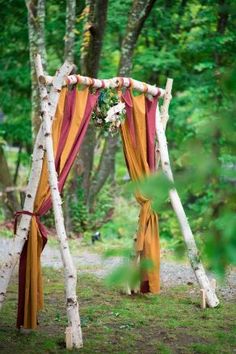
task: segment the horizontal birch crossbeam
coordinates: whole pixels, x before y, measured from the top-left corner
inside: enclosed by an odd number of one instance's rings
[[[113,77],[115,78],[101,80],[79,75],[70,75],[63,84],[65,85],[78,83],[96,88],[104,88],[109,89],[107,88],[131,87],[137,91],[146,93],[156,97],[158,95],[163,98],[165,94],[165,90],[161,88],[130,78],[120,77]],[[39,79],[41,83],[48,84],[46,85],[51,85],[53,78],[52,76],[41,76]]]

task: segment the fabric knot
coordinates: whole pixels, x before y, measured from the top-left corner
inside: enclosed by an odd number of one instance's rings
[[[28,215],[32,217],[35,217],[40,233],[44,238],[47,238],[47,228],[41,223],[40,218],[39,220],[40,214],[38,213],[32,212],[25,210],[19,210],[21,211],[17,211],[14,216],[15,217],[14,222],[14,235],[16,235],[17,229],[18,217],[22,215]]]
[[[22,215],[28,215],[34,217],[32,216],[38,217],[38,215],[39,214],[35,213],[25,210],[22,210],[15,212],[14,217],[14,235],[16,235],[17,227],[18,217]]]

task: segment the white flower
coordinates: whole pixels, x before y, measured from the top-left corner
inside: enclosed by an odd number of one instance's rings
[[[119,121],[116,122],[116,127],[118,128],[120,126],[121,122]]]
[[[125,104],[123,102],[119,102],[118,104],[110,108],[107,113],[107,117],[105,119],[106,122],[114,122],[118,120],[121,114],[125,108]]]

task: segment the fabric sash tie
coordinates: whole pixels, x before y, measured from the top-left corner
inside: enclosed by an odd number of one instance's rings
[[[38,213],[31,212],[26,210],[21,210],[16,212],[15,211],[14,218],[14,235],[16,235],[17,230],[18,218],[22,215],[28,215],[32,217],[35,217],[35,219],[37,223],[41,236],[47,239],[47,235],[48,233],[47,229],[43,223],[39,219],[41,215]]]

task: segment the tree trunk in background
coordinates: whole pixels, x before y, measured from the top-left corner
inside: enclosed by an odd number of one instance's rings
[[[75,38],[75,29],[76,9],[76,0],[67,0],[66,5],[66,26],[65,39],[64,56],[64,60],[66,60],[72,63],[74,63],[74,54],[75,50],[74,46]]]
[[[107,13],[108,4],[108,0],[86,0],[86,7],[87,19],[84,28],[84,33],[82,46],[81,51],[81,74],[89,76],[96,77],[98,72],[102,47],[103,39],[105,30]]]
[[[16,185],[18,176],[19,174],[20,165],[21,161],[22,146],[21,142],[18,149],[18,151],[16,165],[13,181],[14,185]]]
[[[228,1],[226,0],[218,0],[218,16],[216,26],[216,30],[217,34],[219,37],[223,37],[226,29],[229,16],[229,8]],[[214,136],[212,150],[215,158],[218,162],[218,160],[220,156],[220,141],[222,133],[221,134],[220,128],[216,126]],[[219,50],[215,50],[214,56],[215,56],[216,71],[215,72],[216,80],[218,80],[218,76],[221,68],[222,62],[222,53],[219,52]],[[218,108],[220,108],[222,104],[222,94],[220,91],[216,97],[218,105]]]
[[[64,50],[64,59],[71,63],[74,63],[75,51],[75,32],[76,10],[76,0],[67,0],[66,5],[66,22]],[[70,173],[70,177],[65,186],[63,195],[64,199],[63,207],[63,211],[65,222],[66,229],[69,236],[72,229],[72,222],[70,212],[71,211],[70,204],[71,200],[76,198],[75,191],[73,184],[70,180],[76,180],[74,177],[73,168]],[[75,65],[71,73],[71,74],[76,72],[76,67]]]
[[[132,66],[132,60],[133,54],[138,37],[143,27],[144,23],[150,12],[156,0],[134,0],[131,11],[129,15],[125,36],[122,42],[120,63],[119,66],[119,76],[126,76],[130,75]]]
[[[122,42],[121,53],[120,61],[119,66],[118,76],[128,76],[131,74],[133,53],[140,33],[143,27],[144,23],[150,12],[156,0],[134,0],[128,19],[127,26],[124,38]],[[119,137],[117,134],[116,136],[108,138],[104,146],[104,150],[101,156],[99,167],[91,183],[91,188],[88,195],[88,199],[90,208],[92,208],[92,204],[94,200],[100,191],[110,175],[111,172],[115,170],[115,156],[119,143]]]
[[[97,170],[94,174],[95,177],[92,180],[88,196],[88,203],[90,210],[92,209],[94,200],[97,195],[105,183],[109,175],[110,177],[114,171],[115,161],[115,154],[117,150],[119,139],[118,141],[118,136],[112,137],[111,136],[106,139],[103,150]]]
[[[83,41],[81,51],[81,73],[88,76],[97,77],[99,66],[104,33],[105,30],[108,0],[86,0],[86,8],[87,18],[84,29]],[[85,200],[87,201],[89,192],[91,175],[92,173],[96,140],[96,133],[94,127],[89,126],[84,140],[80,150],[80,157],[83,167],[83,180],[82,185],[85,195]]]
[[[5,189],[10,186],[13,186],[12,178],[10,172],[4,152],[4,151],[1,145],[0,148],[0,167],[1,165],[0,172],[0,185],[3,189],[2,199],[2,203],[5,215],[5,219],[11,219],[13,216],[15,211],[20,209],[20,207],[14,192],[4,192]]]
[[[223,37],[227,24],[229,16],[229,5],[227,0],[219,0],[218,3],[218,18],[216,28],[217,34]],[[222,57],[222,53],[216,52],[215,55],[215,59],[216,65],[220,67],[221,65]]]
[[[227,0],[218,0],[218,16],[216,26],[216,32],[219,37],[223,37],[225,33],[227,26],[229,15],[229,5]],[[220,128],[217,123],[214,129],[214,133],[212,139],[212,149],[213,157],[218,165],[219,169],[221,163],[219,162],[221,155],[221,146],[220,141],[222,137],[222,133]],[[218,197],[213,204],[212,202],[212,220],[219,220],[220,216],[222,213],[222,208],[224,211],[224,204],[221,199],[219,201]],[[222,53],[216,50],[214,54],[215,58],[216,70],[216,80],[219,80],[218,73],[220,72],[223,58]],[[214,235],[214,239],[216,244],[220,244],[222,241],[222,233],[216,223],[213,223],[212,228]],[[218,93],[216,97],[218,109],[222,106],[222,92],[218,91]],[[218,261],[222,268],[226,267],[225,266],[225,257],[220,257]],[[218,180],[219,186],[221,182]],[[220,196],[220,190],[218,190],[219,194]]]
[[[28,11],[28,20],[29,42],[30,59],[31,69],[31,91],[32,113],[32,125],[33,141],[39,129],[41,123],[40,116],[40,106],[36,74],[34,64],[34,57],[38,52],[41,56],[44,69],[46,71],[46,59],[45,36],[45,0],[26,0],[26,4]]]

